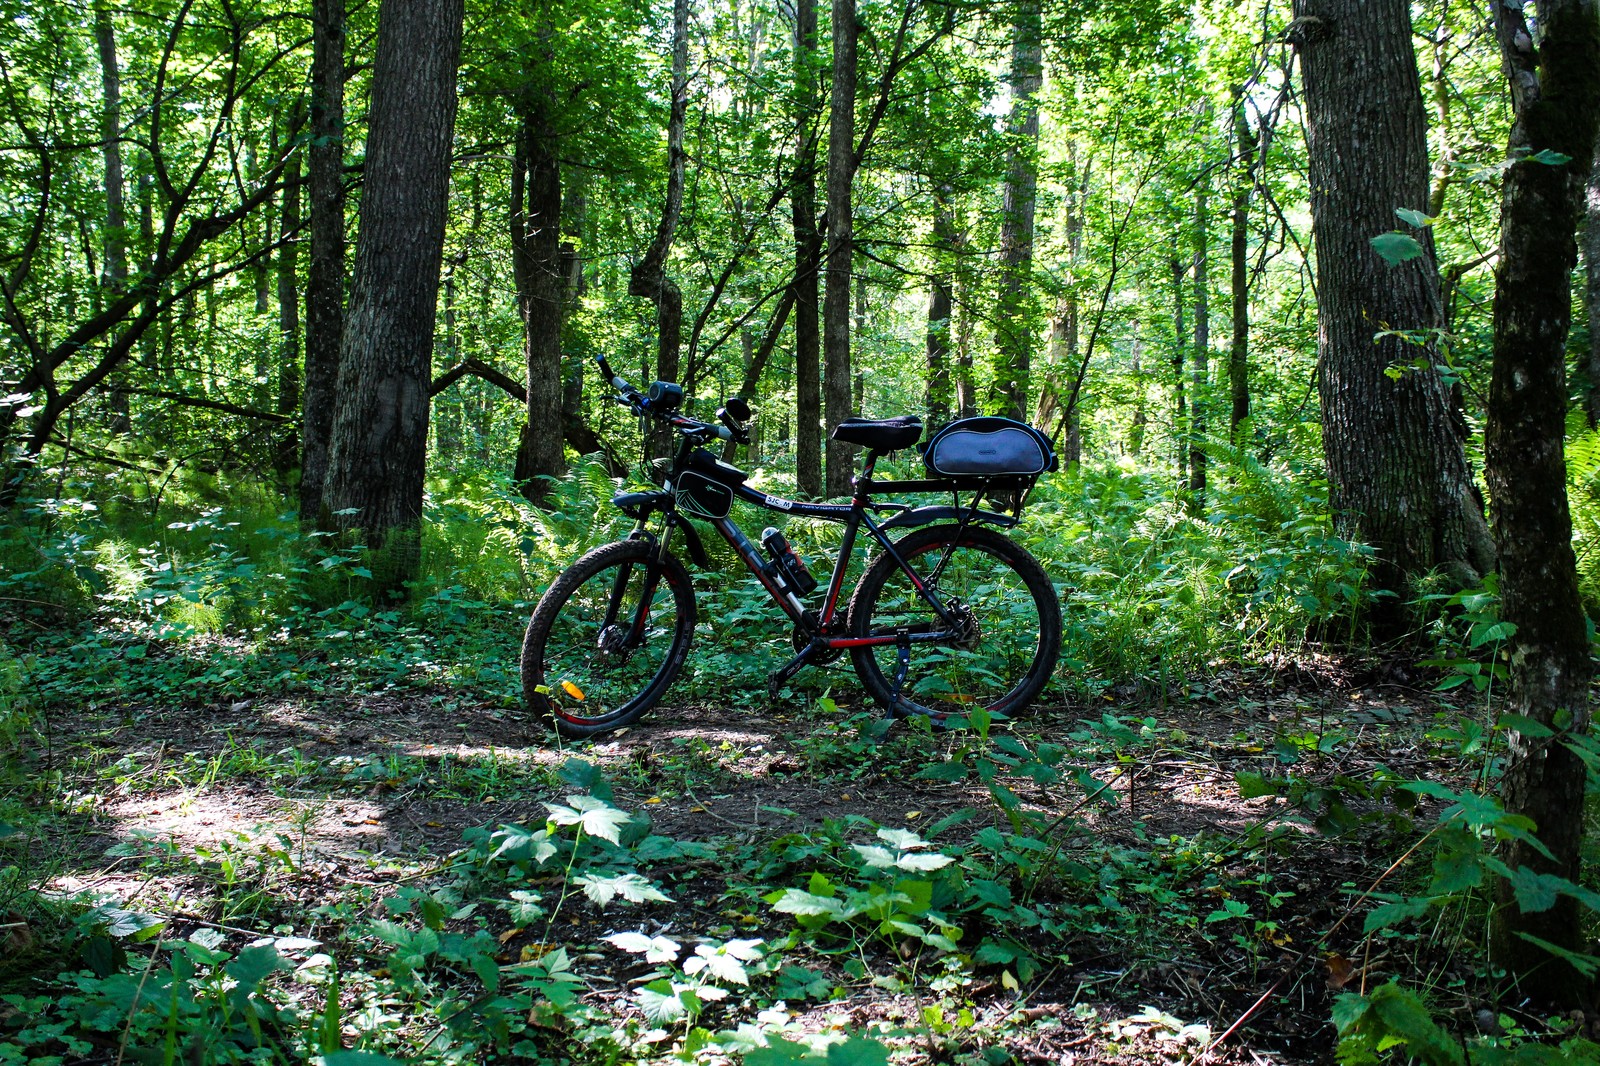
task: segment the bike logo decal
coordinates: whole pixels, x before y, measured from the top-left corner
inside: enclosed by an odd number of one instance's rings
[[[792,509],[794,505],[792,501],[769,495],[765,496],[766,505],[772,508],[784,511],[788,511]]]

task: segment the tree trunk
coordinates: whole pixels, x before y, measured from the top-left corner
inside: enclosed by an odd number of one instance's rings
[[[933,229],[933,262],[926,332],[926,359],[925,402],[930,430],[950,421],[952,398],[952,379],[950,363],[951,319],[953,311],[952,261],[956,255],[959,238],[948,186],[941,186],[935,193]]]
[[[1249,334],[1248,223],[1258,145],[1256,135],[1249,125],[1242,90],[1236,90],[1233,119],[1239,161],[1235,168],[1231,224],[1231,332],[1228,371],[1231,403],[1230,420],[1230,440],[1237,445],[1237,427],[1250,416],[1250,395],[1248,371]]]
[[[1380,638],[1401,633],[1412,578],[1443,568],[1454,585],[1470,584],[1493,566],[1493,547],[1463,448],[1465,425],[1454,397],[1437,370],[1436,338],[1443,318],[1430,232],[1421,231],[1422,256],[1390,267],[1375,253],[1370,240],[1397,227],[1396,208],[1425,209],[1429,193],[1425,119],[1412,40],[1410,10],[1405,0],[1296,0],[1297,37],[1302,60],[1319,303],[1319,387],[1331,506],[1341,535],[1375,547],[1371,586],[1399,594],[1376,602],[1371,619]],[[1396,380],[1387,371],[1403,368]]]
[[[561,367],[562,357],[561,331],[563,288],[560,233],[561,187],[556,138],[548,123],[548,101],[540,101],[523,118],[512,174],[510,227],[519,312],[523,320],[527,376],[526,419],[521,428],[513,478],[526,498],[540,506],[548,495],[550,480],[565,473]]]
[[[1191,360],[1191,389],[1188,434],[1189,463],[1188,506],[1190,515],[1203,514],[1207,482],[1207,457],[1202,447],[1206,425],[1203,405],[1209,377],[1209,210],[1206,184],[1203,178],[1196,191],[1195,240],[1193,261],[1194,283],[1194,330]]]
[[[121,137],[120,78],[114,26],[108,1],[97,0],[94,7],[95,33],[102,77],[102,124],[104,175],[106,206],[104,234],[102,285],[113,293],[120,293],[127,283],[127,229]],[[128,395],[125,388],[125,372],[120,369],[112,375],[110,433],[125,436],[131,429]]]
[[[305,290],[306,328],[299,506],[300,522],[326,528],[331,525],[324,513],[323,499],[343,332],[343,303],[345,260],[345,196],[343,180],[344,140],[344,61],[345,19],[344,0],[312,0],[313,49],[308,166],[309,260]]]
[[[662,214],[653,240],[642,259],[631,269],[628,295],[650,299],[657,308],[658,343],[655,376],[661,380],[678,381],[682,333],[682,298],[680,288],[666,273],[666,260],[673,242],[683,200],[686,158],[683,143],[687,104],[689,0],[674,0],[673,17],[671,95],[667,134],[668,150],[668,174]],[[658,426],[650,445],[655,454],[664,454],[671,446],[671,430]]]
[[[1025,420],[1029,411],[1030,369],[1033,340],[1032,269],[1039,129],[1038,96],[1043,78],[1041,6],[1039,0],[1014,0],[1011,75],[1011,109],[1008,122],[1007,175],[1004,187],[1000,240],[1000,278],[996,312],[997,386],[1000,415]]]
[[[1589,386],[1586,409],[1590,428],[1600,427],[1600,140],[1597,144],[1586,187],[1586,208],[1584,256],[1587,276],[1586,305],[1590,345],[1588,360],[1588,378]]]
[[[286,168],[281,220],[282,242],[278,253],[276,273],[276,289],[280,343],[277,361],[277,382],[275,411],[285,418],[274,452],[274,471],[280,483],[287,488],[299,453],[299,440],[293,416],[301,406],[301,358],[298,271],[300,212],[300,167],[297,153]]]
[[[1596,0],[1543,0],[1538,9],[1542,39],[1535,53],[1523,9],[1498,2],[1493,9],[1504,69],[1511,82],[1514,122],[1509,148],[1513,161],[1544,150],[1569,157],[1563,166],[1528,160],[1513,163],[1504,176],[1494,312],[1494,357],[1486,432],[1486,468],[1501,569],[1501,618],[1517,626],[1512,642],[1510,710],[1556,732],[1554,737],[1513,731],[1502,790],[1507,811],[1530,817],[1553,860],[1519,840],[1508,843],[1507,865],[1578,882],[1583,838],[1586,769],[1560,735],[1587,733],[1590,721],[1589,689],[1592,668],[1577,575],[1567,498],[1564,439],[1567,398],[1565,346],[1570,325],[1570,274],[1576,263],[1576,233],[1584,168],[1592,161],[1600,106],[1600,23]],[[1519,981],[1519,992],[1574,1005],[1589,1002],[1593,982],[1524,937],[1535,936],[1568,951],[1587,951],[1579,902],[1563,893],[1552,907],[1533,913],[1523,910],[1509,884],[1502,884],[1495,943],[1500,960]]]
[[[1140,323],[1136,320],[1131,323],[1133,334],[1131,349],[1131,359],[1132,375],[1135,392],[1135,406],[1128,437],[1128,454],[1136,459],[1141,455],[1148,419],[1146,408],[1146,395],[1147,387],[1141,363],[1142,351],[1142,339],[1140,335]]]
[[[1189,338],[1185,320],[1185,290],[1184,281],[1187,271],[1176,253],[1170,263],[1173,285],[1174,309],[1174,342],[1171,360],[1172,384],[1174,396],[1174,411],[1172,433],[1175,446],[1174,458],[1177,471],[1177,483],[1180,493],[1186,488],[1188,476],[1188,414],[1184,372],[1186,342]]]
[[[344,529],[360,529],[373,547],[397,539],[386,560],[390,572],[378,576],[380,587],[396,590],[415,574],[421,557],[417,536],[422,512],[434,328],[448,194],[456,102],[456,77],[463,23],[462,0],[385,0],[380,9],[359,234],[338,384],[338,400],[330,445],[325,503]]]
[[[856,162],[854,109],[857,67],[857,16],[855,0],[832,0],[833,57],[827,185],[828,209],[827,245],[824,266],[826,281],[822,318],[823,381],[826,424],[836,426],[851,414],[851,371],[850,326],[853,237],[852,193]],[[825,494],[830,497],[848,495],[853,474],[855,447],[830,438],[826,447]]]
[[[815,175],[820,114],[819,88],[815,64],[818,31],[816,0],[795,0],[795,72],[797,105],[796,126],[796,159],[791,204],[796,261],[794,287],[796,414],[795,450],[797,491],[803,497],[815,498],[823,495],[820,299],[821,236],[817,228]]]

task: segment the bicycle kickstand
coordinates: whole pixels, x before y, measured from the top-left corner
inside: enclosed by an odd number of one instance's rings
[[[904,717],[905,713],[900,709],[900,693],[909,671],[910,650],[909,629],[902,628],[897,631],[896,647],[897,651],[897,663],[891,687],[888,714],[890,718]]]

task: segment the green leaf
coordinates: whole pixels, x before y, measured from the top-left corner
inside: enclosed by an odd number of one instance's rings
[[[827,1051],[827,1066],[887,1066],[889,1055],[889,1049],[880,1042],[862,1037],[853,1037],[842,1043],[831,1045]]]
[[[1431,1066],[1465,1066],[1465,1054],[1460,1043],[1439,1028],[1425,1005],[1416,995],[1391,982],[1375,991],[1372,997],[1372,1011],[1378,1015],[1393,1035],[1403,1039],[1409,1052]]]
[[[797,915],[838,917],[842,914],[843,906],[839,901],[793,888],[784,890],[776,899],[768,898],[777,912]]]
[[[1553,737],[1557,734],[1549,725],[1525,716],[1507,713],[1500,715],[1499,724],[1502,728],[1515,731],[1526,737],[1537,739],[1543,739]]]
[[[1404,262],[1421,257],[1424,251],[1422,244],[1414,238],[1401,232],[1389,232],[1371,238],[1370,243],[1376,253],[1390,266],[1396,266]]]
[[[1524,866],[1513,871],[1509,879],[1519,907],[1524,914],[1541,913],[1554,907],[1564,886],[1569,882],[1557,876],[1539,873]]]
[[[1277,795],[1277,789],[1274,783],[1270,781],[1260,774],[1246,771],[1237,772],[1235,779],[1243,799],[1251,799]]]
[[[1564,166],[1572,161],[1572,157],[1550,149],[1544,149],[1529,156],[1529,161],[1552,166]]]
[[[1424,228],[1434,223],[1435,219],[1423,212],[1406,208],[1397,208],[1394,213],[1403,221],[1412,226],[1419,228]]]
[[[596,875],[580,875],[573,880],[597,906],[603,908],[616,898],[620,897],[626,901],[634,903],[653,902],[672,902],[669,898],[644,877],[636,873],[629,872],[610,876]]]
[[[1408,920],[1425,916],[1433,905],[1434,901],[1431,897],[1413,897],[1401,901],[1380,905],[1367,915],[1364,925],[1364,932],[1369,933]]]
[[[624,951],[635,954],[644,954],[646,962],[651,964],[676,961],[682,946],[677,942],[662,936],[650,937],[635,931],[615,934],[604,938],[615,946]]]
[[[769,1036],[767,1046],[753,1049],[745,1054],[744,1062],[748,1066],[795,1066],[802,1063],[820,1063],[821,1057],[813,1054],[805,1045],[779,1037]]]
[[[1434,878],[1429,892],[1436,895],[1452,894],[1476,887],[1482,883],[1484,870],[1481,852],[1473,851],[1441,851],[1433,858]]]
[[[1516,935],[1544,949],[1553,955],[1570,963],[1581,975],[1586,980],[1592,980],[1600,970],[1600,957],[1581,953],[1576,953],[1528,933],[1519,931]]]
[[[1345,992],[1337,997],[1332,1008],[1332,1020],[1339,1034],[1344,1035],[1365,1016],[1370,1006],[1370,997]]]
[[[957,761],[948,761],[928,765],[924,767],[914,775],[915,779],[945,782],[952,782],[961,780],[967,776],[968,770],[964,763]]]
[[[636,989],[635,994],[639,1000],[641,1009],[648,1019],[657,1022],[673,1022],[686,1018],[690,1010],[682,994],[687,990],[685,986],[677,985],[665,979],[659,979]]]
[[[405,1066],[401,1061],[375,1052],[342,1050],[332,1052],[316,1057],[313,1061],[321,1066]]]

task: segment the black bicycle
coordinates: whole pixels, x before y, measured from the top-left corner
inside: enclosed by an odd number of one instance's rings
[[[526,704],[565,737],[589,737],[632,723],[663,697],[687,659],[698,618],[693,581],[671,548],[677,538],[702,571],[711,565],[691,517],[720,533],[793,625],[793,658],[769,678],[773,696],[805,666],[833,662],[847,651],[867,692],[893,716],[928,715],[936,721],[980,707],[1013,715],[1025,709],[1046,686],[1060,651],[1061,619],[1058,597],[1041,565],[1001,531],[1016,526],[1026,495],[1040,475],[1057,465],[1048,439],[1031,426],[1001,418],[961,418],[941,428],[923,447],[928,479],[873,482],[874,466],[882,456],[917,445],[923,429],[918,418],[846,419],[830,436],[867,449],[849,503],[810,503],[775,496],[748,486],[746,473],[711,453],[713,443],[748,444],[749,405],[730,398],[711,424],[682,414],[683,390],[674,383],[656,382],[644,394],[613,373],[603,356],[596,360],[618,403],[677,432],[678,442],[661,489],[616,495],[611,503],[638,523],[629,538],[590,550],[562,573],[541,597],[527,627],[521,663]],[[767,528],[760,539],[765,554],[728,518],[735,499],[783,514],[843,523],[842,543],[819,603],[807,606],[820,586],[777,528]],[[862,529],[880,546],[842,609],[841,592],[848,563]],[[950,492],[952,504],[912,507],[877,495]]]

